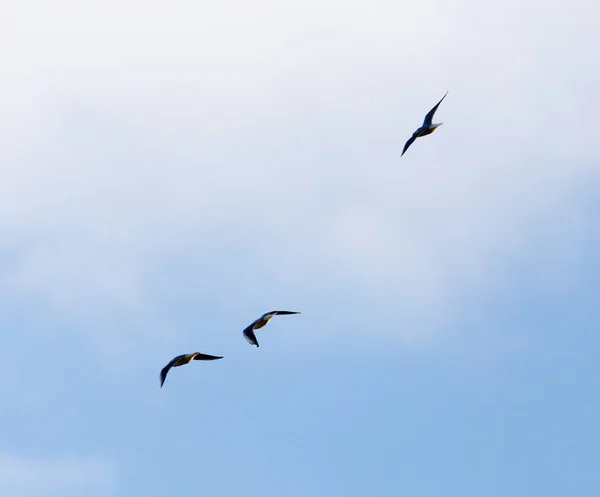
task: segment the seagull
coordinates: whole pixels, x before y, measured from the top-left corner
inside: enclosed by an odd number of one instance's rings
[[[222,356],[216,356],[205,354],[198,352],[193,353],[180,355],[174,358],[161,370],[160,377],[160,387],[162,388],[169,370],[173,367],[177,367],[188,364],[193,360],[213,360],[222,359]]]
[[[272,311],[264,314],[249,325],[243,330],[243,334],[246,339],[250,344],[254,346],[259,347],[254,331],[263,327],[276,315],[283,315],[300,314],[300,312],[290,311]]]
[[[438,107],[447,95],[448,91],[442,98],[426,115],[422,126],[415,131],[410,139],[406,143],[403,150],[401,157],[410,146],[418,137],[422,137],[432,133],[437,129],[437,127],[441,126],[443,123],[432,124],[432,120],[435,113]]]

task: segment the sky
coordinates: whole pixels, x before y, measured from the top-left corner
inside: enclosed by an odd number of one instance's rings
[[[600,286],[600,159],[596,116],[600,113],[599,6],[593,0],[476,2],[306,1],[34,1],[4,2],[0,19],[0,329],[4,330],[0,379],[0,494],[15,497],[151,497],[177,494],[260,497],[382,496],[507,497],[595,495],[600,492],[599,308]],[[173,369],[160,390],[158,372],[173,356],[197,351],[225,357]],[[256,334],[261,348],[250,347],[241,331],[259,315],[275,309],[301,311],[300,315],[276,317]],[[402,146],[448,89],[434,121],[444,123],[433,135],[419,138],[401,159]]]

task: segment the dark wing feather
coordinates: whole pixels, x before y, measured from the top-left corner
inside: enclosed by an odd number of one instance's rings
[[[448,90],[445,95],[442,98],[428,113],[425,117],[423,124],[423,127],[428,128],[431,126],[434,115],[437,110],[437,109],[448,93]]]
[[[245,329],[243,330],[243,334],[245,338],[250,344],[254,346],[259,347],[259,345],[254,332],[253,330],[254,322],[253,324],[249,326]]]
[[[183,355],[179,355],[171,360],[161,371],[160,376],[160,387],[162,388],[163,385],[166,379],[167,375],[169,371],[177,361],[183,357]]]
[[[221,359],[224,357],[222,356],[216,356],[205,354],[199,354],[194,357],[194,360],[214,360]]]
[[[403,156],[406,151],[412,144],[416,139],[417,138],[417,134],[416,133],[411,136],[411,137],[406,143],[403,149],[401,156]]]

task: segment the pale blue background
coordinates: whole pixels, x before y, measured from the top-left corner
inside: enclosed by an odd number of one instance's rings
[[[496,497],[600,495],[599,226],[598,90],[600,82],[596,1],[435,2],[401,5],[397,2],[206,2],[7,2],[0,20],[0,168],[0,326],[3,332],[0,390],[0,495],[21,497],[213,495],[311,497],[329,496]],[[435,117],[445,125],[400,156],[404,143],[447,89],[451,90]],[[226,356],[222,361],[175,368],[159,390],[158,372],[174,355],[196,351]],[[249,347],[240,332],[251,320],[272,309],[299,310],[301,315],[276,317],[258,335],[260,349]]]

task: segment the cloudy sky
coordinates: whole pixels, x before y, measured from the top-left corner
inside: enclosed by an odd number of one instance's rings
[[[594,0],[477,2],[317,1],[28,1],[3,3],[0,21],[0,326],[3,332],[0,390],[0,494],[13,497],[151,497],[181,494],[233,497],[409,496],[414,497],[509,497],[592,495],[600,492],[600,366],[598,362],[600,311],[600,155],[598,151],[600,8]],[[435,117],[445,125],[400,156],[404,143],[447,89],[449,93]],[[225,356],[224,360],[173,369],[161,390],[157,373],[173,356],[196,351]],[[251,320],[272,309],[301,310],[301,315],[277,317],[257,335],[262,347],[250,348],[240,332]]]

